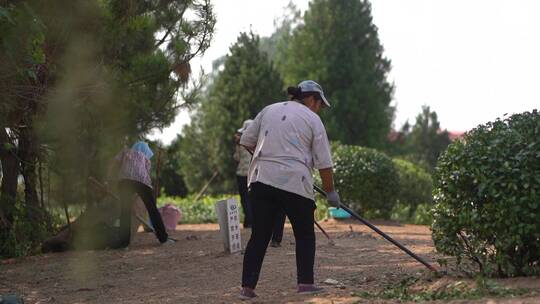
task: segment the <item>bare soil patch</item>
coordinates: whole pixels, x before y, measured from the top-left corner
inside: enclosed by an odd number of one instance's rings
[[[26,303],[242,303],[238,298],[243,256],[239,254],[225,254],[216,223],[199,225],[179,225],[178,230],[170,235],[181,241],[170,245],[160,246],[152,234],[139,232],[129,249],[48,254],[13,260],[4,260],[0,265],[0,294],[15,293],[24,297]],[[296,274],[294,240],[290,226],[286,226],[282,248],[269,248],[264,263],[260,281],[256,291],[259,297],[247,303],[401,303],[396,300],[368,299],[358,297],[353,295],[363,291],[381,291],[390,284],[396,284],[406,278],[417,276],[429,287],[431,283],[434,288],[460,279],[448,277],[425,280],[429,275],[426,268],[374,233],[367,227],[351,220],[319,222],[334,240],[336,246],[330,246],[322,233],[317,232],[316,281],[327,288],[325,293],[313,296],[296,295]],[[436,259],[429,229],[425,226],[401,225],[390,222],[373,222],[381,229],[427,260],[435,264]],[[460,300],[451,303],[540,303],[540,295],[531,295],[520,298],[504,299]],[[521,278],[498,281],[513,288],[540,288],[540,278]],[[250,230],[242,230],[243,245],[248,241]],[[337,285],[324,285],[326,279],[338,281]]]

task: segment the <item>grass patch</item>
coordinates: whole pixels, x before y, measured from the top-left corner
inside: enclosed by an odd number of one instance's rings
[[[239,195],[231,194],[223,194],[225,195],[207,196],[202,197],[195,201],[195,195],[191,195],[184,198],[176,197],[167,197],[163,196],[158,198],[158,207],[162,206],[168,203],[172,204],[181,209],[182,213],[181,224],[217,223],[217,217],[215,211],[215,203],[221,200],[231,198],[235,198],[240,206],[240,200]],[[241,214],[241,223],[243,220],[243,211]]]
[[[356,296],[369,299],[387,299],[416,302],[442,300],[460,300],[465,299],[469,300],[476,299],[480,299],[486,297],[494,297],[498,298],[505,297],[516,297],[539,291],[522,288],[508,288],[500,286],[496,282],[482,278],[477,279],[473,286],[469,283],[462,281],[453,282],[433,290],[427,288],[417,289],[420,278],[410,277],[401,281],[397,284],[389,285],[381,291],[375,292],[365,292],[355,293]]]
[[[168,203],[171,203],[182,210],[182,218],[180,222],[182,224],[217,223],[217,217],[215,213],[215,202],[229,198],[235,198],[240,206],[240,197],[236,194],[222,194],[224,195],[204,196],[196,201],[194,200],[196,195],[191,195],[184,198],[176,197],[170,197],[162,196],[158,198],[158,208]],[[318,199],[317,204],[317,208],[315,214],[316,220],[321,220],[327,217],[328,211],[326,200]],[[242,212],[241,213],[241,222],[243,222],[244,215],[241,207]]]
[[[410,205],[400,204],[396,204],[393,209],[391,215],[391,219],[397,221],[401,223],[413,224],[422,225],[431,225],[433,220],[429,210],[434,206],[431,204],[419,204],[413,212],[411,209],[412,208]]]

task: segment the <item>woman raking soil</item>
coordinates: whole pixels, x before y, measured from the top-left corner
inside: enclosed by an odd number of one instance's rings
[[[297,274],[297,292],[302,293],[317,293],[323,290],[314,284],[315,235],[314,230],[314,211],[315,207],[312,170],[318,168],[329,204],[338,207],[341,201],[334,189],[332,168],[333,166],[328,139],[323,123],[317,114],[321,109],[331,107],[325,97],[321,86],[312,80],[302,81],[297,87],[290,87],[287,92],[293,96],[293,100],[275,103],[264,108],[255,118],[252,124],[244,131],[239,143],[253,151],[254,155],[248,173],[249,196],[253,213],[252,234],[246,248],[243,263],[241,298],[248,299],[256,297],[254,290],[257,284],[262,264],[272,233],[276,216],[279,210],[283,210],[291,222],[295,238]]]

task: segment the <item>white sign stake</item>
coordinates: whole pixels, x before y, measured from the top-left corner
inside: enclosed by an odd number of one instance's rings
[[[240,218],[239,210],[237,200],[231,197],[230,199],[219,201],[215,204],[215,208],[218,219],[220,230],[224,244],[225,251],[232,253],[238,252],[242,250],[239,217]]]

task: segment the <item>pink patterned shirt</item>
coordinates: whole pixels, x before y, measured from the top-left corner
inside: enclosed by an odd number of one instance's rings
[[[142,183],[152,188],[152,185],[150,176],[151,162],[146,157],[143,153],[129,149],[124,149],[114,158],[119,164],[120,167],[118,175],[118,179],[127,179],[137,181]]]

